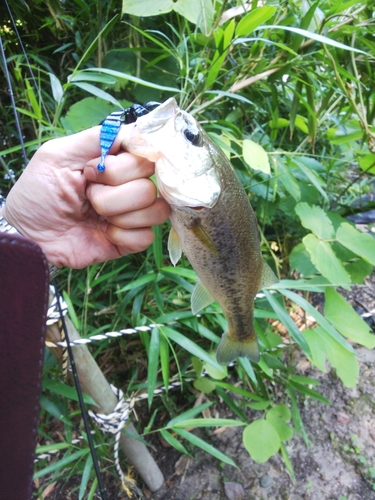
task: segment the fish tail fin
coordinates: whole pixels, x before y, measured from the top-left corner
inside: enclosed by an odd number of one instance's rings
[[[244,341],[237,340],[227,333],[224,333],[217,349],[216,356],[218,363],[222,365],[227,365],[239,357],[244,357],[249,359],[254,362],[259,362],[260,358],[260,352],[257,337],[254,332],[249,338]]]

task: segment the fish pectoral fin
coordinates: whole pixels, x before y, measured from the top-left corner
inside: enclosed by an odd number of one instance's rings
[[[267,287],[279,282],[278,278],[268,264],[263,260],[263,266],[261,280],[259,287],[259,290]]]
[[[194,315],[204,308],[211,304],[215,300],[205,286],[198,280],[193,290],[191,298],[191,308]]]
[[[177,264],[181,257],[182,253],[182,249],[180,239],[175,229],[172,226],[170,233],[169,232],[168,244],[168,248],[170,259],[172,263],[174,266]]]
[[[253,362],[259,362],[260,358],[260,354],[258,342],[256,335],[254,332],[250,335],[248,339],[241,341],[228,334],[228,332],[223,334],[222,338],[217,349],[216,356],[217,360],[220,365],[227,365],[235,360],[239,357],[243,357],[247,358]]]
[[[212,254],[217,255],[218,255],[218,251],[216,246],[210,236],[204,228],[203,226],[198,223],[187,227],[195,236]]]

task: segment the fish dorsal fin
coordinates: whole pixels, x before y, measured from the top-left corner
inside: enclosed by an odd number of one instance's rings
[[[175,229],[172,226],[170,233],[169,232],[168,244],[168,248],[170,259],[172,263],[174,266],[177,264],[181,257],[182,253],[182,249],[180,239]]]
[[[277,281],[279,281],[277,277],[273,271],[267,263],[263,260],[263,266],[261,280],[259,288],[259,290],[265,288],[274,284],[279,282]]]
[[[198,280],[193,290],[191,298],[191,307],[193,314],[197,314],[201,310],[211,304],[215,300],[210,293],[202,283]]]

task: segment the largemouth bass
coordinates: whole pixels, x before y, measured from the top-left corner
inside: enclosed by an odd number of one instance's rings
[[[256,217],[240,181],[226,156],[190,114],[180,109],[172,97],[146,115],[138,118],[132,129],[128,127],[127,135],[122,144],[125,150],[155,162],[157,183],[161,194],[170,205],[172,229],[169,237],[168,246],[171,262],[176,265],[183,250],[199,278],[191,298],[192,310],[194,314],[215,300],[219,303],[228,321],[228,330],[223,335],[217,350],[217,359],[220,364],[227,364],[239,357],[246,357],[255,362],[259,361],[260,355],[257,337],[253,327],[254,298],[258,290],[277,281],[276,276],[261,255]]]

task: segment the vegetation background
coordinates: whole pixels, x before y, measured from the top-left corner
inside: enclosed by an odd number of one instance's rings
[[[45,140],[96,125],[110,112],[135,102],[162,101],[174,95],[182,108],[191,111],[230,158],[250,198],[258,218],[263,254],[280,278],[280,283],[257,297],[255,325],[263,354],[259,365],[241,360],[228,370],[218,366],[213,355],[226,321],[216,303],[206,308],[198,319],[191,314],[190,299],[196,276],[186,259],[174,269],[165,250],[169,226],[155,228],[155,242],[147,252],[78,271],[64,270],[58,278],[74,324],[82,336],[155,322],[167,325],[130,338],[96,344],[93,353],[109,380],[129,395],[147,391],[148,409],[143,405],[138,430],[144,437],[158,432],[167,443],[182,453],[191,454],[197,445],[225,464],[235,465],[236,457],[226,456],[194,433],[193,427],[243,426],[243,445],[253,461],[261,463],[280,452],[291,477],[295,476],[286,445],[295,433],[308,440],[300,410],[303,398],[329,403],[316,387],[319,382],[296,373],[296,352],[324,373],[330,364],[345,387],[354,388],[358,380],[358,364],[353,343],[373,349],[375,338],[370,328],[338,291],[362,283],[375,266],[375,241],[371,232],[363,234],[346,217],[374,207],[375,138],[374,3],[366,1],[272,1],[255,2],[200,0],[123,0],[123,4],[113,0],[12,0],[0,6],[1,36],[28,158]],[[67,445],[51,466],[42,461],[36,465],[40,496],[48,483],[78,475],[77,498],[94,498],[93,473],[85,442],[79,447],[70,443],[81,424],[75,403],[61,396],[67,392],[54,358],[46,353],[39,433],[41,444],[63,442]],[[2,61],[0,135],[2,140],[0,189],[6,194],[25,166]],[[112,443],[98,438],[98,452],[104,468],[115,475],[109,456]],[[217,401],[225,402],[231,418],[214,419],[206,410]],[[181,389],[156,398],[154,388],[168,385],[173,380],[181,381]],[[324,297],[323,307],[313,307],[311,298]],[[249,419],[248,409],[259,411],[257,419]]]

